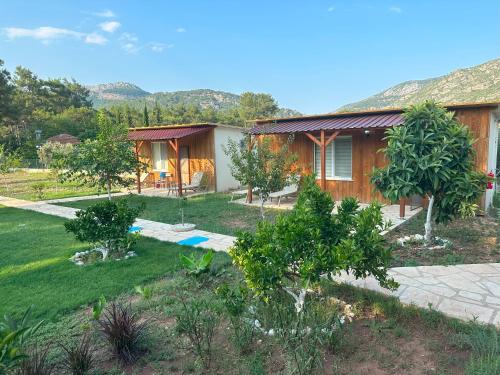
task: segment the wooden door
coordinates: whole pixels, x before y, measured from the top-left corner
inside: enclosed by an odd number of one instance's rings
[[[192,181],[190,181],[191,175],[190,176],[189,156],[189,147],[187,146],[182,146],[181,145],[180,150],[181,170],[182,182],[188,184]]]

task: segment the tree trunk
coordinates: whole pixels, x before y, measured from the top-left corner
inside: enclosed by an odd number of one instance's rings
[[[262,219],[263,220],[265,220],[264,203],[265,203],[263,197],[263,195],[261,194],[259,194],[260,200],[260,211]]]
[[[426,218],[425,227],[424,225],[425,230],[424,241],[428,244],[431,242],[432,238],[432,212],[434,201],[434,197],[432,194],[429,199],[429,201]]]
[[[107,180],[107,188],[108,198],[110,202],[112,200],[111,193],[111,181],[109,177]]]
[[[294,306],[296,310],[297,315],[298,315],[304,310],[305,304],[305,298],[307,293],[307,289],[305,288],[300,289],[299,294],[295,294],[291,288],[284,287],[286,288],[282,288],[290,295],[291,295],[295,302],[294,301]]]

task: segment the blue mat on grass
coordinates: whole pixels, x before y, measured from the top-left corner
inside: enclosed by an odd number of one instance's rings
[[[178,244],[183,245],[194,246],[203,242],[205,242],[209,240],[209,238],[201,236],[193,236],[177,242]]]
[[[130,228],[129,226],[128,232],[131,233],[135,233],[140,231],[141,229],[142,231],[142,227],[136,226],[131,226]]]

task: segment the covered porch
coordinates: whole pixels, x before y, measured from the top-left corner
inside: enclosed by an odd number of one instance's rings
[[[316,173],[318,185],[325,191],[329,191],[335,201],[339,201],[346,197],[355,197],[364,205],[376,200],[392,208],[391,202],[387,201],[371,184],[369,175],[373,168],[381,168],[387,163],[384,154],[378,151],[385,147],[384,133],[387,128],[400,125],[403,121],[401,113],[397,112],[387,112],[381,113],[376,112],[359,114],[353,113],[344,114],[270,120],[259,120],[249,132],[253,143],[261,137],[270,137],[275,148],[285,143],[292,134],[294,138],[289,149],[298,156],[297,167],[303,174]],[[407,214],[409,201],[401,200],[399,204],[399,217],[404,219]]]
[[[147,171],[136,170],[136,188],[139,195],[146,186],[149,194],[160,195],[171,192],[179,196],[185,195],[187,186],[199,185],[200,189],[215,190],[215,169],[213,143],[213,126],[205,125],[194,125],[190,126],[171,126],[151,128],[138,128],[129,130],[128,139],[134,142],[136,158],[147,165]]]

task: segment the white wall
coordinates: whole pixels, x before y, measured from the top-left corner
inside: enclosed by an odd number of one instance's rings
[[[216,190],[220,192],[236,188],[240,185],[232,176],[230,170],[230,158],[224,153],[223,146],[227,145],[229,139],[236,141],[241,140],[244,136],[242,130],[235,128],[231,128],[219,126],[214,129],[215,157]]]
[[[490,115],[489,143],[488,152],[488,169],[487,173],[491,172],[496,173],[497,152],[498,132],[498,122],[499,120],[498,113],[492,112]],[[492,204],[493,200],[493,196],[495,191],[496,185],[493,189],[486,190],[485,199],[485,208],[489,209]]]

